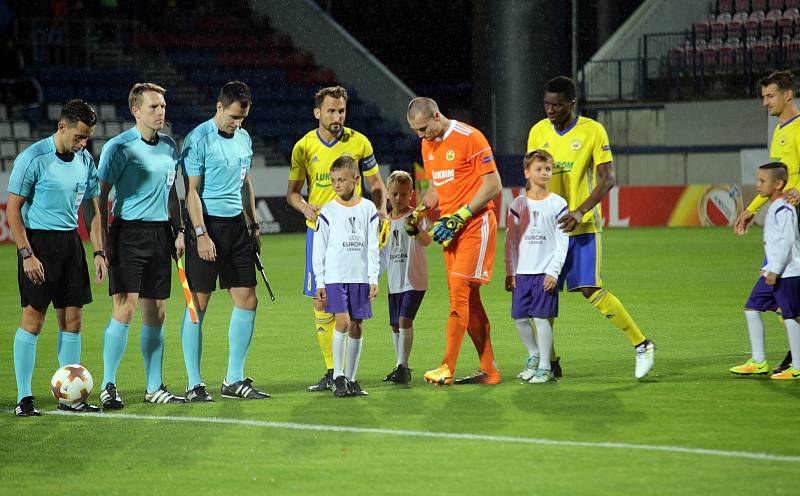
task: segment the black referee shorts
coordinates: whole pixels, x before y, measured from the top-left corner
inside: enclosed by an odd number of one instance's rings
[[[216,261],[210,262],[200,259],[197,249],[197,239],[192,228],[186,228],[186,275],[191,290],[203,293],[212,293],[215,289],[218,276],[220,289],[226,289],[236,287],[246,287],[251,288],[256,286],[256,278],[254,265],[255,259],[248,231],[244,219],[241,215],[234,217],[219,217],[205,215],[204,219],[208,235],[215,244],[217,254]]]
[[[31,306],[40,310],[46,308],[52,302],[54,308],[79,307],[92,302],[92,296],[84,246],[76,230],[64,231],[26,229],[27,236],[33,252],[44,267],[45,283],[40,286],[30,281],[24,271],[22,258],[18,255],[18,283],[22,307]]]
[[[174,250],[174,242],[168,222],[130,221],[117,218],[113,222],[110,229],[109,242],[114,247],[109,272],[109,294],[136,293],[142,298],[163,300],[170,296],[171,282],[171,255]]]

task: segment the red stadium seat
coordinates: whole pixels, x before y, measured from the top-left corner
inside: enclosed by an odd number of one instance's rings
[[[784,4],[783,0],[769,0],[768,5],[769,10],[783,10],[784,6]]]
[[[733,9],[733,0],[719,0],[718,3],[718,9],[719,13],[731,13]]]
[[[800,62],[800,39],[795,37],[790,40],[785,46],[787,62],[794,63]]]
[[[781,17],[778,21],[778,25],[780,29],[782,34],[792,34],[794,29],[795,23],[795,18],[790,11],[787,10]]]
[[[751,3],[751,10],[754,11],[766,11],[767,9],[767,1],[765,0],[752,0]]]
[[[714,45],[709,45],[702,49],[702,67],[704,72],[712,72],[716,69],[717,63],[718,48]]]
[[[726,38],[726,32],[728,28],[728,23],[731,22],[730,20],[726,21],[721,21],[718,19],[710,23],[711,39],[718,39],[720,40]]]
[[[705,17],[693,23],[693,26],[695,34],[698,38],[707,39],[710,31],[710,26],[711,20]]]
[[[748,18],[744,22],[745,30],[747,36],[758,36],[761,23],[765,17],[763,11],[757,11],[750,14]]]
[[[737,13],[740,12],[749,12],[750,10],[750,0],[735,0],[735,10]]]
[[[800,0],[785,0],[784,4],[786,9],[799,8],[800,8]]]
[[[685,65],[685,55],[683,47],[673,47],[669,53],[669,60],[670,66],[673,71],[678,71],[683,69]]]
[[[775,18],[766,17],[760,21],[760,32],[761,36],[776,36],[777,26],[777,19]]]
[[[727,73],[733,72],[736,62],[736,50],[732,43],[738,43],[738,40],[726,42],[724,46],[720,47],[718,51],[718,65],[720,72]]]

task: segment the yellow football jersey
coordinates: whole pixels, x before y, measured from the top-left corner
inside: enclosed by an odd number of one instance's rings
[[[559,132],[547,118],[540,121],[531,128],[528,139],[527,150],[544,149],[554,156],[553,177],[548,189],[567,200],[570,211],[574,211],[586,200],[597,185],[597,173],[595,165],[611,162],[613,160],[607,133],[601,124],[589,118],[577,116],[571,125],[563,132]],[[593,209],[585,214],[582,220],[569,235],[601,232],[602,228],[601,206],[599,202]]]
[[[378,164],[374,154],[373,148],[366,136],[352,129],[345,127],[339,137],[330,143],[324,141],[319,134],[317,129],[310,131],[297,142],[293,149],[288,180],[306,180],[308,191],[308,203],[322,206],[336,197],[330,178],[330,167],[335,160],[342,156],[348,155],[358,162],[362,176],[371,176],[379,172]],[[356,185],[356,194],[361,195],[361,183]],[[315,224],[307,220],[307,227],[315,228]]]
[[[770,162],[781,162],[787,166],[788,170],[788,180],[784,190],[793,189],[797,189],[800,184],[800,113],[783,124],[776,127],[772,138],[769,152],[770,152]],[[768,198],[757,195],[746,209],[754,214],[768,201]]]

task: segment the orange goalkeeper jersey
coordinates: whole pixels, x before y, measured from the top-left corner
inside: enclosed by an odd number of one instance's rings
[[[472,126],[451,119],[449,127],[442,136],[432,141],[422,140],[421,150],[426,176],[436,188],[439,199],[439,208],[442,213],[453,213],[463,205],[468,204],[482,185],[481,176],[497,170],[491,147],[482,133]],[[473,213],[476,217],[485,210],[494,208],[491,200],[482,211]]]

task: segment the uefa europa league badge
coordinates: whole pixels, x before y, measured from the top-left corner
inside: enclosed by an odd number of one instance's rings
[[[455,157],[455,151],[451,149],[446,152],[446,156],[445,156],[447,161],[453,161]]]
[[[354,217],[349,217],[346,222],[346,223],[351,234],[356,234],[356,218]]]

